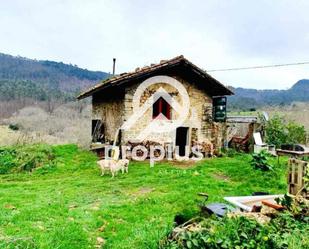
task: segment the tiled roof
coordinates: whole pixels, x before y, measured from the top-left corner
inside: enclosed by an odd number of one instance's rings
[[[224,95],[229,95],[233,94],[232,91],[227,88],[217,80],[213,78],[209,75],[203,70],[196,66],[188,60],[182,55],[176,57],[169,60],[162,60],[157,64],[151,64],[150,66],[146,66],[141,68],[136,68],[133,72],[123,73],[110,78],[103,81],[83,92],[76,99],[82,99],[89,96],[103,88],[108,87],[112,87],[113,85],[117,85],[125,81],[129,81],[141,76],[145,74],[151,73],[164,68],[170,66],[176,65],[182,62],[186,63],[190,66],[194,68],[197,73],[201,74],[205,77],[210,79],[214,81],[226,90]]]

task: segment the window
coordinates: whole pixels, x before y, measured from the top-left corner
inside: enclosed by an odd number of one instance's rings
[[[166,118],[170,120],[171,118],[171,109],[169,104],[161,97],[153,104],[153,120],[161,114],[163,114]]]

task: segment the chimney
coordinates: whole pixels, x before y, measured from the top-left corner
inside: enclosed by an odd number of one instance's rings
[[[113,58],[113,75],[115,75],[115,70],[116,58]]]

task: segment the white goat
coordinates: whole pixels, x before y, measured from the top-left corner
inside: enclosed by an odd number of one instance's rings
[[[121,170],[123,174],[124,172],[128,173],[128,169],[129,161],[128,159],[121,159],[117,161],[109,159],[104,159],[102,160],[97,161],[97,163],[99,166],[101,170],[101,176],[103,176],[105,172],[105,170],[109,170],[111,172],[112,176],[112,178]]]

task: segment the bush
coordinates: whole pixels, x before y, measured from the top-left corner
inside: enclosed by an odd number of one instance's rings
[[[276,249],[299,248],[309,248],[309,241],[308,237],[309,227],[309,200],[299,196],[292,196],[286,195],[282,198],[278,198],[275,200],[286,208],[284,211],[273,213],[267,217],[271,218],[266,223],[262,221],[261,217],[255,216],[248,216],[244,213],[237,212],[228,214],[221,219],[215,216],[205,217],[199,215],[176,227],[159,242],[159,248],[180,249],[190,249],[207,248],[211,249],[228,248],[235,248],[242,249],[257,248],[266,249],[271,248]]]
[[[275,249],[290,248],[308,248],[309,244],[307,237],[309,226],[306,221],[297,220],[287,213],[283,213],[275,217],[267,224],[262,225],[255,220],[240,216],[232,218],[225,217],[221,219],[214,217],[196,219],[182,227],[183,226],[178,227],[165,238],[160,241],[159,248],[167,248],[174,249],[179,248],[183,249],[200,248],[208,248],[212,249],[223,248],[236,248],[240,249],[257,248],[261,248],[266,249],[271,248]]]
[[[90,134],[91,126],[91,110],[90,105],[77,103],[68,103],[54,109],[52,113],[48,113],[43,109],[36,106],[31,106],[23,108],[10,118],[3,122],[8,125],[13,124],[19,128],[21,138],[25,137],[22,141],[27,144],[32,143],[64,144],[75,143],[84,148],[89,148],[91,140],[91,132]],[[21,143],[20,139],[15,143]]]
[[[19,130],[19,125],[15,124],[9,124],[9,129],[16,131]]]
[[[288,136],[287,137],[287,143],[289,143],[293,144],[298,143],[305,144],[306,142],[306,131],[304,126],[296,124],[295,122],[291,122],[291,121],[287,124],[286,128]]]
[[[1,150],[0,148],[0,174],[5,174],[9,172],[12,168],[16,167],[15,159],[16,151],[13,149],[6,149],[2,148]]]
[[[34,169],[42,167],[47,165],[52,166],[54,163],[54,152],[51,146],[43,145],[33,145],[29,146],[22,146],[8,147],[0,148],[0,174],[5,174],[13,172],[33,171]]]
[[[279,147],[287,141],[287,135],[285,127],[284,120],[281,116],[277,115],[276,115],[268,121],[266,125],[266,139],[269,144],[273,144],[277,147]]]
[[[268,163],[268,153],[264,150],[263,149],[260,153],[256,153],[252,154],[252,157],[251,164],[255,169],[259,169],[263,171],[267,171],[272,170],[272,166]]]
[[[287,122],[282,116],[278,115],[275,115],[267,122],[266,127],[266,137],[267,143],[272,144],[273,144],[277,147],[279,147],[283,144],[287,144],[304,143],[306,142],[306,131],[304,126],[298,124],[293,121],[291,121]]]

